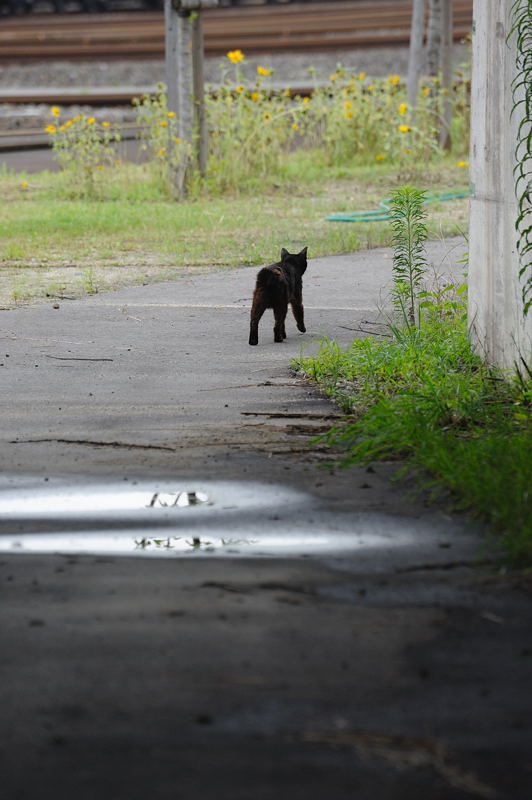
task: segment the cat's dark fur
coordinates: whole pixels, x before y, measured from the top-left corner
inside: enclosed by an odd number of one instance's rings
[[[258,345],[258,327],[260,319],[267,308],[273,308],[275,322],[274,329],[274,342],[282,342],[286,338],[285,321],[288,307],[290,303],[295,318],[298,330],[302,332],[306,331],[304,323],[304,311],[302,301],[302,277],[307,267],[307,246],[299,254],[291,254],[285,249],[281,249],[281,261],[263,268],[259,271],[254,292],[251,312],[249,345]]]

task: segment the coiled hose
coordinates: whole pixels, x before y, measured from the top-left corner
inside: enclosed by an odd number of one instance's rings
[[[393,212],[390,207],[391,198],[386,198],[379,203],[379,209],[371,211],[364,211],[358,212],[333,214],[326,217],[326,221],[351,222],[360,222],[387,221],[393,218]],[[465,198],[470,196],[469,191],[464,190],[453,192],[444,192],[426,196],[423,204],[427,204]]]

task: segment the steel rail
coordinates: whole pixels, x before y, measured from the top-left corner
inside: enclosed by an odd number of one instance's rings
[[[205,51],[207,55],[221,55],[229,50],[240,49],[248,53],[313,51],[345,49],[356,47],[405,45],[409,42],[411,15],[411,0],[373,3],[345,0],[341,2],[233,7],[204,10]],[[162,12],[127,12],[95,15],[36,15],[32,17],[2,19],[0,34],[0,63],[23,62],[51,59],[86,60],[96,57],[101,59],[162,58],[164,51],[164,22]],[[454,0],[454,39],[461,39],[470,32],[472,23],[472,0]]]

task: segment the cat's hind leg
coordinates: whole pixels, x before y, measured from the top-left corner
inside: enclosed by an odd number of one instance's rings
[[[253,300],[250,318],[250,326],[249,345],[258,345],[258,327],[260,320],[264,313],[267,307],[261,292],[256,290],[253,297]]]
[[[282,342],[286,339],[285,324],[287,309],[287,304],[279,304],[274,307],[275,326],[274,324],[274,342]]]
[[[305,333],[306,329],[304,322],[304,308],[302,302],[298,300],[292,300],[291,303],[292,311],[299,331]]]

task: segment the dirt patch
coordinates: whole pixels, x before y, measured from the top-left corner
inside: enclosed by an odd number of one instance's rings
[[[143,254],[135,254],[134,261],[132,256],[114,259],[108,263],[99,263],[96,267],[91,259],[78,260],[74,263],[53,262],[48,264],[13,262],[8,266],[0,266],[0,310],[12,309],[20,306],[52,301],[74,300],[84,296],[131,286],[148,284],[175,279],[188,274],[201,274],[216,270],[213,266],[181,267],[165,263],[159,255]]]

